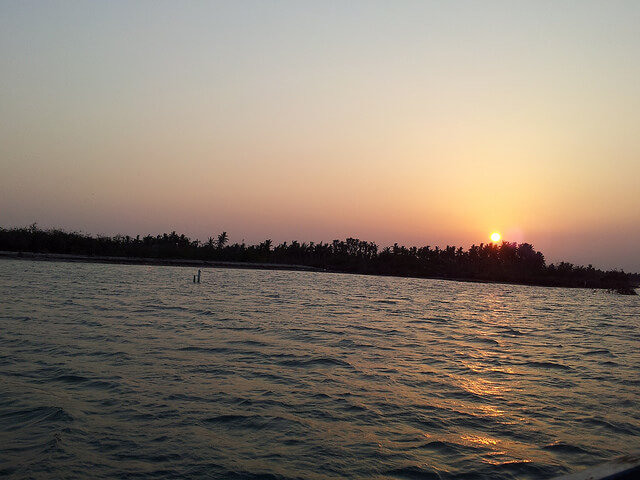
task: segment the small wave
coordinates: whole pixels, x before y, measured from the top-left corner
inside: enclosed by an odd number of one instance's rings
[[[597,350],[592,350],[584,353],[584,355],[590,356],[593,355],[603,355],[612,357],[616,357],[615,356],[610,350],[606,349],[595,349]]]
[[[451,318],[441,317],[421,317],[423,318],[413,319],[408,321],[407,323],[419,324],[422,323],[451,323]]]
[[[164,304],[160,307],[156,304],[152,304],[148,306],[151,311],[155,311],[160,310],[164,311],[168,310],[179,311],[184,311],[186,312],[191,310],[191,307],[189,306],[174,305]]]
[[[328,399],[332,398],[332,397],[324,393],[319,392],[311,395],[312,398],[323,399]]]
[[[177,349],[178,351],[191,352],[214,353],[227,353],[235,351],[225,347],[208,347],[190,346],[182,347]]]
[[[467,339],[474,342],[487,344],[490,345],[499,345],[501,344],[497,341],[493,339],[486,337],[468,337]]]
[[[142,477],[146,478],[220,478],[232,480],[293,480],[293,478],[267,472],[254,472],[246,470],[230,470],[219,464],[208,461],[204,462],[190,462],[189,467],[181,472],[166,471],[164,472],[149,472]],[[131,478],[130,472],[115,472],[114,478]],[[297,476],[295,480],[301,479]],[[118,473],[122,473],[122,475],[117,475]]]
[[[155,313],[160,309],[156,306],[152,307],[146,308],[138,308],[132,309],[130,310],[132,314],[150,314]]]
[[[31,409],[13,410],[0,415],[0,425],[7,431],[12,431],[26,428],[38,423],[55,423],[62,422],[67,423],[73,421],[73,417],[62,408],[52,407],[39,407]]]
[[[300,477],[290,477],[278,474],[270,473],[260,473],[244,471],[233,471],[231,472],[225,472],[222,478],[233,480],[301,480]]]
[[[130,358],[130,355],[128,353],[121,351],[115,351],[109,352],[98,351],[94,352],[90,352],[86,355],[90,356],[94,356],[105,357],[109,358],[114,357],[122,359],[125,358]]]
[[[146,455],[136,454],[135,457],[135,461],[141,461],[146,462],[152,465],[162,464],[169,462],[175,463],[183,459],[182,455],[174,453],[167,453],[165,454],[155,454],[151,455],[147,454]],[[114,456],[117,458],[128,459],[132,456],[129,454],[122,454]],[[162,473],[169,472],[165,470],[161,470]],[[170,472],[173,473],[175,476],[175,472]],[[164,478],[170,478],[169,476]]]
[[[603,419],[598,417],[589,417],[584,419],[583,418],[583,422],[598,427],[603,428],[617,434],[624,434],[634,436],[640,435],[640,429],[629,423],[624,423],[609,421]]]
[[[85,377],[83,377],[78,375],[64,374],[66,375],[61,375],[50,380],[55,381],[57,381],[65,383],[76,384],[87,382],[89,380]]]
[[[181,393],[172,394],[168,395],[164,398],[169,401],[192,402],[198,403],[203,401],[208,400],[207,398],[202,396],[196,395],[192,395]]]
[[[231,376],[235,373],[233,371],[227,368],[208,366],[210,365],[195,365],[197,366],[190,367],[187,371],[194,373],[210,375],[221,377],[227,376]]]
[[[202,423],[208,425],[214,425],[253,430],[273,429],[279,432],[285,431],[295,426],[300,425],[298,421],[276,416],[246,415],[231,414],[220,415],[204,419]]]
[[[502,332],[504,335],[513,336],[521,336],[526,335],[526,334],[520,331],[510,327],[504,327]]]
[[[550,478],[562,473],[558,471],[558,467],[554,466],[550,466],[538,463],[531,460],[509,460],[492,466],[486,471],[476,471],[477,475],[473,475],[471,478]]]
[[[349,362],[335,358],[327,357],[317,357],[319,358],[305,359],[286,360],[279,362],[281,365],[295,367],[329,366],[335,366],[353,368]]]
[[[441,477],[436,470],[432,469],[423,468],[416,466],[410,466],[406,467],[403,467],[385,472],[385,474],[393,478],[412,480],[440,480]]]
[[[4,468],[0,467],[0,476],[3,477],[7,477],[19,471],[18,467],[6,467]]]
[[[208,418],[202,421],[205,423],[217,423],[221,424],[232,423],[244,422],[254,417],[242,415],[219,415],[219,416]]]
[[[375,303],[392,305],[396,305],[400,302],[394,300],[384,299],[377,299],[372,301]]]
[[[260,347],[267,347],[271,346],[268,343],[260,341],[249,339],[242,339],[240,340],[232,340],[227,343],[231,344],[248,345]]]
[[[544,446],[543,445],[542,449],[549,451],[560,453],[569,454],[583,454],[592,455],[595,453],[577,445],[573,445],[558,441]]]
[[[104,325],[100,322],[96,321],[87,319],[83,319],[78,322],[81,325],[91,327],[96,327],[100,328]]]
[[[104,390],[108,390],[116,388],[120,385],[118,384],[102,380],[89,378],[83,376],[70,374],[63,374],[46,381],[52,381],[65,383],[71,385],[81,385],[84,387]]]
[[[468,447],[458,444],[440,440],[434,440],[436,441],[431,441],[417,447],[415,448],[422,450],[429,450],[437,452],[440,454],[449,455],[457,455],[461,454],[463,450],[467,449]],[[472,450],[477,450],[474,448],[469,448]]]
[[[372,327],[373,326],[362,325],[358,325],[353,327],[351,327],[357,330],[361,330],[365,331],[374,332],[377,334],[388,335],[398,335],[402,333],[398,330],[393,328],[388,329]]]
[[[376,348],[371,344],[358,342],[351,339],[343,339],[337,342],[338,347],[339,346],[347,348],[355,348],[359,349],[370,348]]]
[[[608,367],[620,367],[620,364],[617,362],[609,360],[604,361],[598,362],[599,364],[600,365]]]
[[[546,361],[542,362],[535,361],[523,362],[522,365],[538,368],[554,369],[565,370],[569,371],[570,370],[574,370],[570,367],[562,364]]]

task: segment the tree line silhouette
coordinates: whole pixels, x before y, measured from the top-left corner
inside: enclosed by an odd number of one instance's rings
[[[94,258],[109,257],[141,258],[160,260],[191,260],[208,262],[232,262],[273,265],[277,264],[296,265],[338,272],[505,282],[536,285],[602,288],[613,289],[633,294],[633,286],[640,284],[640,275],[617,270],[603,271],[592,266],[577,266],[567,262],[547,265],[543,254],[535,250],[531,244],[507,242],[473,245],[467,250],[450,246],[443,248],[427,246],[409,248],[395,244],[381,249],[374,243],[353,238],[315,243],[284,242],[274,246],[270,239],[255,245],[240,243],[229,244],[227,231],[202,242],[175,232],[135,237],[124,235],[94,237],[86,234],[55,229],[42,230],[34,223],[31,227],[6,229],[0,227],[0,250],[6,251],[81,255]]]

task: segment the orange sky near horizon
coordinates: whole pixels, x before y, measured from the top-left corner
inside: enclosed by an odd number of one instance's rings
[[[144,2],[135,3],[3,3],[0,7],[0,103],[0,228],[33,224],[99,234],[155,234],[174,230],[202,240],[227,230],[232,241],[329,241],[350,236],[386,244],[464,246],[488,242],[491,231],[499,231],[507,241],[530,242],[551,261],[563,260],[600,267],[640,271],[640,188],[640,137],[636,131],[640,121],[640,4],[625,1],[568,3],[546,2],[397,2],[306,3],[292,2],[192,3]]]

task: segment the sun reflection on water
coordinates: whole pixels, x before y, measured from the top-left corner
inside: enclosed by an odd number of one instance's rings
[[[494,446],[498,444],[499,440],[488,437],[476,435],[463,435],[459,437],[464,442],[468,442],[474,444],[482,445],[487,446]]]
[[[520,375],[523,373],[511,367],[487,366],[479,363],[475,363],[467,362],[463,361],[462,364],[468,369],[475,373],[502,373],[512,375]]]
[[[476,407],[481,410],[482,410],[484,416],[497,417],[504,416],[505,412],[505,410],[500,409],[497,407],[490,405],[480,405]]]
[[[511,390],[509,388],[489,380],[481,379],[461,378],[459,381],[460,386],[466,391],[475,395],[484,396],[498,396]]]

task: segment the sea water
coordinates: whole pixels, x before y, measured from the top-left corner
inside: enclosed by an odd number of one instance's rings
[[[543,479],[580,469],[640,448],[640,298],[620,296],[599,291],[321,273],[203,268],[201,284],[193,283],[194,268],[0,260],[0,475],[15,479],[30,478],[408,479],[454,478]]]

